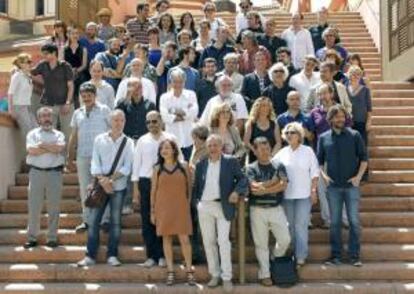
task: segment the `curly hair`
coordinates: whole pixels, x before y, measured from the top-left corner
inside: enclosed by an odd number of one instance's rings
[[[234,124],[234,116],[231,107],[228,103],[223,103],[219,105],[218,104],[215,108],[214,106],[211,116],[210,123],[210,128],[217,128],[219,125],[219,115],[225,111],[230,111],[230,118],[228,124],[228,126],[230,126]]]
[[[260,111],[260,107],[266,103],[269,107],[268,119],[272,121],[276,120],[276,116],[272,102],[268,97],[262,96],[258,98],[257,98],[253,104],[249,115],[248,122],[251,123],[255,123],[257,120],[259,116]]]

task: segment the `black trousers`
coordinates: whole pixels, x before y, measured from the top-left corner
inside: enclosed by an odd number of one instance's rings
[[[147,258],[150,258],[157,262],[161,258],[165,255],[163,254],[162,239],[156,235],[156,227],[152,224],[150,219],[151,215],[151,205],[150,201],[151,187],[151,180],[148,178],[139,178],[138,185],[141,197],[140,203],[141,207],[140,209],[142,222],[142,234],[144,241],[146,250]]]

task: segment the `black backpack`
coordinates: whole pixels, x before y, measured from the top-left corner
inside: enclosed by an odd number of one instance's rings
[[[293,286],[297,284],[299,280],[299,275],[298,277],[296,258],[292,255],[288,255],[280,257],[275,257],[270,260],[270,266],[271,278],[274,284],[275,285],[281,288],[288,288]]]

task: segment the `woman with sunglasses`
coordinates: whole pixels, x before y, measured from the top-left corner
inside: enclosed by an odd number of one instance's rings
[[[273,165],[283,164],[286,168],[288,179],[288,185],[284,195],[283,206],[288,220],[292,243],[299,268],[305,264],[308,253],[308,229],[310,221],[310,213],[312,205],[316,203],[318,199],[317,192],[319,169],[317,158],[312,148],[303,144],[305,137],[304,129],[300,123],[294,122],[287,125],[282,133],[283,139],[287,141],[288,145],[279,151],[272,160]]]
[[[33,85],[30,73],[32,61],[30,55],[25,53],[21,53],[14,59],[13,64],[16,68],[16,69],[12,75],[8,91],[8,102],[9,114],[14,118],[15,118],[19,126],[24,143],[25,142],[27,133],[31,130],[37,127],[36,119],[31,109],[31,94],[33,90]]]

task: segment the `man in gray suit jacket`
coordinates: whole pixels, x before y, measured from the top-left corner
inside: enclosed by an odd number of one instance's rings
[[[241,169],[237,159],[230,156],[222,155],[222,139],[218,134],[212,134],[207,140],[208,158],[201,161],[196,165],[193,192],[194,200],[198,202],[197,206],[199,215],[199,220],[209,271],[211,279],[207,286],[212,288],[217,287],[220,283],[220,277],[223,282],[223,287],[226,292],[232,291],[232,281],[231,244],[229,238],[231,222],[235,215],[235,205],[248,191],[248,181]]]

